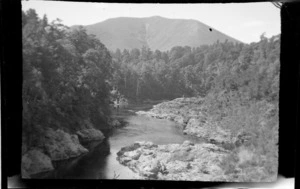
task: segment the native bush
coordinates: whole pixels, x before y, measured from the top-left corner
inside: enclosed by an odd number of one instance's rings
[[[109,129],[107,122],[110,116],[109,104],[111,87],[109,82],[112,76],[112,59],[106,47],[97,39],[93,36],[88,35],[84,29],[80,28],[72,30],[61,24],[58,20],[49,23],[47,17],[39,18],[34,9],[31,9],[26,12],[22,12],[23,52],[23,88],[22,92],[23,104],[23,133],[29,145],[34,145],[36,139],[46,127],[59,128],[72,133],[82,128],[81,124],[84,120],[88,120],[99,129],[103,131]]]

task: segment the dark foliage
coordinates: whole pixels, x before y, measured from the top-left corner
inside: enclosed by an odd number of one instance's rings
[[[118,49],[114,52],[112,52],[114,72],[113,80],[119,91],[130,99],[154,99],[173,98],[183,96],[205,96],[212,91],[218,92],[223,91],[238,91],[243,94],[243,97],[250,99],[266,99],[269,101],[278,100],[279,80],[279,70],[280,66],[279,61],[280,43],[279,36],[275,36],[270,39],[265,38],[262,34],[260,43],[243,44],[228,42],[220,43],[218,42],[212,45],[206,45],[195,48],[174,46],[170,51],[164,52],[157,50],[154,52],[147,48],[127,50],[126,49],[122,52]]]
[[[107,123],[110,115],[109,104],[111,88],[109,82],[112,76],[111,57],[108,51],[103,44],[93,36],[87,35],[83,28],[71,31],[57,20],[49,23],[47,17],[39,18],[34,10],[31,9],[26,12],[22,12],[23,50],[23,89],[22,93],[23,101],[23,138],[27,145],[31,146],[35,144],[35,140],[39,139],[40,133],[44,131],[46,127],[59,128],[72,133],[83,128],[83,121],[91,123],[97,128],[103,131],[109,130]]]

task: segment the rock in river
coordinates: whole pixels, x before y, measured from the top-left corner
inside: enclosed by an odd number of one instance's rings
[[[31,150],[26,152],[22,157],[22,162],[21,164],[22,168],[21,167],[22,173],[22,178],[30,178],[30,175],[36,174],[42,172],[50,171],[54,169],[50,157],[46,155],[39,149],[33,149]]]
[[[39,146],[39,149],[35,148],[28,151],[26,153],[25,149],[22,158],[22,178],[30,178],[30,175],[52,170],[53,168],[52,161],[63,160],[79,156],[83,154],[88,152],[88,149],[82,146],[80,142],[87,142],[95,140],[103,140],[104,136],[101,131],[97,130],[93,128],[80,130],[75,134],[70,134],[60,129],[54,130],[51,128],[47,128],[42,136],[40,142],[35,146]]]
[[[80,155],[89,151],[81,145],[77,136],[78,135],[73,135],[65,132],[61,130],[60,129],[55,131],[52,129],[48,129],[45,135],[44,142],[44,147],[46,152],[50,157],[53,160],[61,160],[79,156]]]
[[[213,181],[221,175],[223,175],[223,171],[219,166],[222,159],[230,152],[213,144],[204,143],[200,144],[194,144],[190,141],[186,141],[182,144],[156,145],[150,142],[137,142],[127,147],[122,148],[117,154],[117,158],[120,163],[128,167],[141,176],[148,179],[180,180],[188,180]]]
[[[84,130],[77,131],[76,135],[77,134],[78,135],[80,142],[84,143],[92,141],[98,140],[102,141],[105,138],[103,134],[100,130],[94,129],[82,129]]]

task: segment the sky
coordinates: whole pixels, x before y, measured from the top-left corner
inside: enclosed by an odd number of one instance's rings
[[[260,39],[260,35],[264,33],[266,37],[270,37],[280,33],[280,9],[276,8],[271,2],[253,3],[238,3],[216,4],[133,4],[78,2],[48,1],[22,1],[22,10],[26,11],[30,8],[34,8],[41,18],[45,13],[50,21],[54,20],[57,18],[61,19],[63,24],[68,26],[77,25],[88,25],[100,22],[110,18],[123,17],[142,17],[159,16],[168,18],[189,19],[197,20],[232,37],[245,43],[258,42]]]

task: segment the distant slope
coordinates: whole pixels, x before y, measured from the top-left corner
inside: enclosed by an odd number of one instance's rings
[[[175,46],[186,46],[197,47],[204,44],[212,44],[218,40],[221,42],[226,40],[233,42],[241,42],[214,29],[210,30],[211,27],[195,20],[175,19],[169,19],[157,16],[153,17],[143,18],[132,18],[124,17],[109,19],[105,21],[91,25],[84,26],[89,34],[94,34],[106,45],[108,49],[113,50],[118,49],[125,49],[140,48],[143,46],[147,46],[153,50],[158,49],[162,51],[169,50]]]

